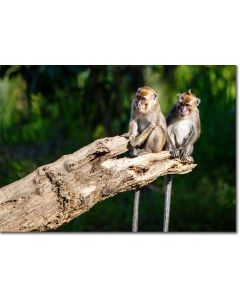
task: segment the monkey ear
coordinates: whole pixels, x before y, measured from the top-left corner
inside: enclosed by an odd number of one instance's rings
[[[154,93],[152,98],[154,99],[152,100],[157,100],[158,96],[158,93],[156,92]]]
[[[188,91],[188,94],[191,94],[192,93],[190,88]]]
[[[177,101],[182,102],[181,96],[183,95],[181,94],[177,94]]]
[[[197,100],[197,107],[201,102],[201,101],[198,97]]]

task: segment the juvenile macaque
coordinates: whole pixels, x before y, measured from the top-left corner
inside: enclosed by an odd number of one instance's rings
[[[184,162],[188,162],[187,158],[192,154],[193,150],[193,145],[199,137],[201,130],[199,112],[198,108],[197,108],[201,101],[192,93],[191,89],[179,95],[178,96],[176,104],[171,108],[167,117],[167,129],[169,138],[168,139],[167,147],[170,151],[173,157],[178,157]],[[167,180],[165,196],[164,223],[164,232],[168,231],[169,218],[170,210],[171,192],[172,184],[172,175],[167,175]]]
[[[129,136],[131,148],[131,155],[136,156],[142,154],[151,152],[156,153],[162,151],[167,139],[167,130],[166,121],[161,111],[157,96],[157,92],[153,89],[149,87],[145,86],[138,89],[135,97],[132,103],[130,124],[129,125]],[[139,205],[140,191],[138,188],[135,192],[134,204],[134,208],[132,229],[133,233],[138,231],[138,213]]]

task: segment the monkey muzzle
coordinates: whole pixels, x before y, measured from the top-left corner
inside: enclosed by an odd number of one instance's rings
[[[180,116],[183,117],[189,114],[189,111],[187,107],[183,106],[180,110]]]
[[[136,104],[136,109],[141,112],[145,112],[147,109],[147,103],[144,101],[138,101]]]

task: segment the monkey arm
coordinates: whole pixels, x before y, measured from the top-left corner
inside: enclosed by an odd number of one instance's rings
[[[151,123],[139,136],[131,138],[131,135],[130,138],[130,144],[132,148],[136,147],[137,146],[141,146],[145,141],[148,137],[154,128],[155,126]]]
[[[168,133],[169,132],[166,132],[167,144],[168,147],[171,151],[171,149],[175,149],[175,147]]]
[[[200,119],[198,114],[198,117],[196,125],[196,140],[200,137],[201,131],[201,124]]]
[[[166,131],[167,147],[167,148],[170,152],[172,158],[176,158],[179,157],[179,150],[176,149],[178,148],[176,148],[174,143],[171,138],[168,132],[169,131]]]
[[[135,138],[138,134],[138,126],[136,121],[135,120],[131,120],[129,126],[129,138],[131,139]]]
[[[175,146],[172,141],[169,135],[167,133],[167,146],[170,152],[171,156],[171,158],[175,158],[179,157],[179,151]]]

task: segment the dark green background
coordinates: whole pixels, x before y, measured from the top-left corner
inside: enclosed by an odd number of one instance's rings
[[[200,108],[202,135],[195,145],[194,159],[199,166],[190,174],[174,176],[171,212],[170,231],[181,232],[227,232],[236,230],[236,66],[230,66],[0,66],[0,187],[21,178],[41,165],[51,162],[63,155],[74,151],[98,138],[117,135],[127,132],[130,113],[130,105],[137,88],[143,85],[149,85],[158,91],[162,110],[165,115],[176,99],[176,95],[190,88],[202,100]],[[133,192],[126,192],[98,204],[86,213],[58,229],[60,231],[130,231],[133,205]],[[162,231],[163,207],[163,178],[159,178],[151,187],[143,189],[140,207],[140,231]]]

